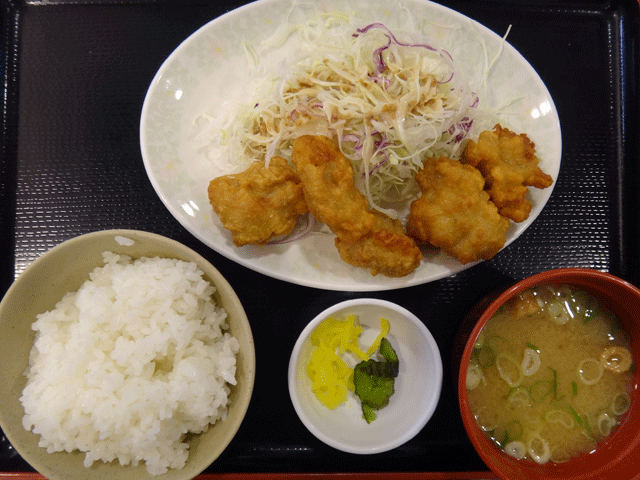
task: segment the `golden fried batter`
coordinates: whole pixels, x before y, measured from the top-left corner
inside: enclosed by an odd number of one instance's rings
[[[535,144],[524,134],[517,134],[497,124],[492,131],[485,131],[480,134],[477,142],[470,141],[464,152],[463,161],[479,169],[486,182],[486,188],[492,200],[499,209],[500,214],[517,222],[521,222],[527,219],[531,210],[531,202],[527,200],[528,186],[544,189],[553,183],[552,178],[538,167],[539,160],[535,154]]]
[[[349,244],[336,237],[335,244],[343,261],[354,266],[369,269],[370,273],[375,276],[379,273],[391,277],[401,277],[409,274],[418,267],[422,259],[422,253],[413,240],[405,234],[401,223],[379,212],[374,211],[375,221],[373,228],[369,233],[354,243]]]
[[[343,261],[352,265],[368,269],[374,275],[381,273],[392,278],[406,275],[413,271],[420,263],[422,255],[414,241],[405,234],[400,222],[392,219],[379,212],[370,210],[366,197],[356,188],[353,178],[353,168],[331,139],[323,136],[307,136],[297,138],[293,145],[292,160],[301,179],[306,200],[312,214],[320,221],[326,224],[336,235],[335,244]]]
[[[369,210],[368,202],[354,184],[352,166],[332,140],[323,136],[304,135],[299,137],[294,141],[292,149],[292,161],[302,182],[304,194],[309,210],[317,220],[327,225],[343,242],[352,243],[363,237],[372,229],[375,218]]]
[[[509,220],[499,214],[495,205],[490,201],[488,193],[483,189],[484,181],[479,171],[473,167],[445,157],[425,161],[423,169],[416,174],[416,180],[422,191],[421,197],[411,203],[407,229],[407,233],[417,240],[427,242],[455,257],[462,263],[492,258],[502,247],[506,240],[506,233],[510,225]]]
[[[289,234],[296,224],[298,217],[308,211],[304,198],[300,181],[293,169],[289,167],[287,161],[280,157],[272,157],[267,168],[263,162],[253,162],[247,170],[238,174],[217,177],[210,182],[208,189],[209,201],[225,228],[231,232],[234,244],[238,246],[250,244],[266,244],[272,237]]]

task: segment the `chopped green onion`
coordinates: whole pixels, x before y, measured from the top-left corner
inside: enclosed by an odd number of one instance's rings
[[[536,352],[540,353],[540,350],[534,345],[528,342],[526,342],[526,346],[531,349],[536,351]]]
[[[625,413],[629,408],[631,403],[629,394],[625,392],[619,392],[614,398],[611,404],[610,408],[612,412],[616,415],[621,415]]]
[[[547,412],[544,417],[547,422],[552,423],[557,423],[563,426],[567,429],[572,429],[574,425],[574,421],[571,415],[565,411],[561,409],[555,409]]]
[[[598,416],[597,423],[599,433],[604,436],[608,436],[617,423],[615,419],[607,412],[603,412]]]
[[[504,446],[505,453],[514,458],[520,461],[526,454],[526,447],[523,442],[517,441],[512,441]]]
[[[512,388],[508,394],[507,399],[512,406],[525,407],[529,406],[530,402],[530,395],[525,386],[517,386],[519,387]]]
[[[541,465],[546,463],[550,460],[551,453],[549,445],[538,433],[534,433],[530,438],[528,442],[527,449],[530,456],[535,462]]]
[[[503,353],[499,353],[496,358],[496,367],[501,378],[511,387],[518,387],[522,382],[524,376],[521,365],[520,363],[515,361],[512,357]]]
[[[473,362],[475,363],[470,364],[467,370],[466,385],[467,389],[472,390],[476,388],[480,383],[482,381],[483,375],[481,367],[477,363]]]
[[[572,390],[572,394],[573,396],[577,396],[577,383],[574,381],[571,382]]]
[[[582,425],[583,423],[582,419],[581,418],[572,406],[570,406],[569,409],[572,415],[578,424],[578,425]]]
[[[588,385],[593,385],[597,383],[601,378],[603,374],[604,368],[599,360],[595,358],[588,357],[584,359],[579,363],[578,368],[578,375],[582,382]],[[590,375],[589,379],[584,375]]]
[[[490,367],[495,361],[495,353],[493,349],[489,345],[485,345],[479,350],[477,354],[478,362],[482,368],[486,368]]]
[[[535,374],[538,370],[540,366],[540,356],[539,352],[535,350],[527,347],[524,351],[521,366],[524,375],[529,377]]]

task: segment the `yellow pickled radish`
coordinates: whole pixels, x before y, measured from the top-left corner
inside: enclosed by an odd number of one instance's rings
[[[372,356],[378,349],[380,345],[382,338],[386,337],[389,331],[390,326],[388,320],[384,318],[380,318],[381,326],[381,330],[377,337],[369,348],[366,353],[367,358],[362,360],[366,360]]]
[[[339,405],[347,400],[348,390],[354,391],[353,376],[353,369],[348,366],[341,356],[348,351],[361,360],[368,360],[379,347],[382,338],[389,333],[389,322],[381,317],[381,331],[373,343],[366,352],[361,349],[358,342],[363,329],[355,315],[350,315],[342,319],[330,317],[318,325],[311,334],[311,342],[314,347],[311,358],[306,367],[306,372],[312,383],[312,390],[320,402],[329,409],[334,409]]]

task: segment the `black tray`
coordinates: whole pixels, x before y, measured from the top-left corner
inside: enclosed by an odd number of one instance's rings
[[[27,2],[2,0],[2,153],[0,168],[0,294],[38,256],[64,240],[92,231],[113,228],[135,228],[163,234],[188,245],[207,257],[231,283],[246,308],[256,340],[257,374],[253,398],[245,420],[235,439],[207,472],[434,472],[487,470],[468,440],[458,414],[455,381],[449,368],[452,343],[462,316],[487,292],[543,270],[576,266],[608,271],[640,286],[640,258],[637,240],[640,235],[639,16],[637,0],[585,1],[517,0],[497,1],[449,0],[440,2],[473,18],[501,35],[513,24],[508,40],[530,61],[548,87],[560,114],[563,142],[562,166],[555,190],[546,208],[525,234],[496,257],[452,277],[424,285],[373,294],[340,293],[292,285],[263,276],[227,260],[200,243],[175,221],[156,195],[145,173],[138,143],[140,110],[148,85],[162,62],[183,39],[207,22],[246,1],[134,1],[106,0]],[[359,456],[338,452],[316,440],[300,423],[289,400],[286,375],[289,356],[298,334],[314,315],[340,300],[368,296],[395,301],[422,318],[438,342],[446,369],[441,400],[433,418],[411,442],[383,455]],[[0,443],[0,472],[33,471],[2,436]]]

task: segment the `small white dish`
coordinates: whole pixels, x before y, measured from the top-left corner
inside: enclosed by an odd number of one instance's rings
[[[439,400],[442,385],[443,369],[439,349],[433,337],[422,321],[403,307],[387,301],[366,298],[341,302],[327,309],[314,318],[303,330],[294,347],[289,364],[288,375],[289,391],[294,408],[301,421],[313,435],[326,444],[341,451],[358,454],[372,454],[384,452],[402,445],[419,433],[433,415]],[[357,315],[362,326],[372,328],[368,333],[365,327],[364,335],[380,330],[380,318],[385,317],[389,321],[390,327],[388,338],[399,357],[400,371],[395,383],[395,391],[388,406],[376,411],[377,417],[370,425],[363,418],[360,402],[354,395],[334,410],[330,410],[319,401],[311,389],[311,381],[306,373],[306,366],[310,358],[313,347],[310,340],[311,333],[324,320],[329,317],[342,318],[351,314]]]

